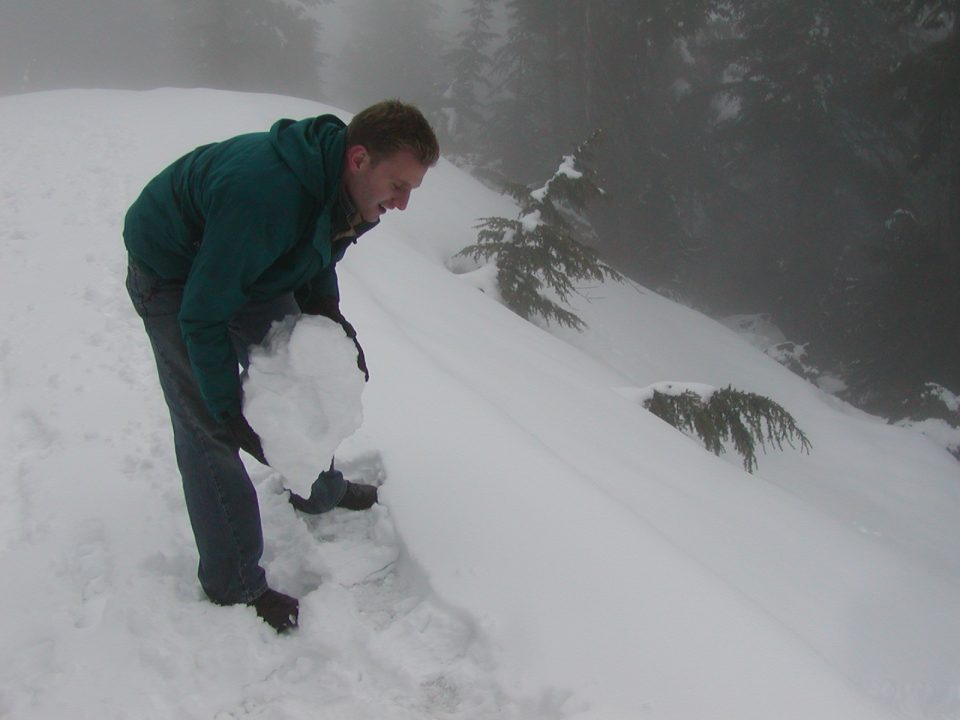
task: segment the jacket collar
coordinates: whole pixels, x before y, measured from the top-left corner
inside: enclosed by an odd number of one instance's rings
[[[365,222],[349,196],[343,183],[341,183],[339,188],[335,215],[336,219],[333,236],[334,240],[349,238],[354,244],[360,236],[378,224],[379,220],[372,222]]]

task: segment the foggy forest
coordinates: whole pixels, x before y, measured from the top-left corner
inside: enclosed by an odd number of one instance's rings
[[[496,187],[543,185],[562,157],[591,137],[592,163],[603,194],[585,210],[584,239],[616,271],[712,317],[762,315],[779,328],[807,374],[826,373],[840,379],[840,397],[891,420],[939,411],[925,404],[932,383],[960,393],[960,40],[957,0],[568,0],[350,0],[2,0],[0,7],[0,96],[65,88],[200,87],[281,94],[329,102],[352,112],[384,97],[398,97],[421,106],[436,126],[445,157]]]

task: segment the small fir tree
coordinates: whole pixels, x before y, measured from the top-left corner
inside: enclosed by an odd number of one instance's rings
[[[745,469],[751,473],[757,468],[756,449],[757,442],[765,452],[767,443],[782,451],[784,442],[795,448],[794,441],[799,442],[801,452],[809,452],[812,446],[791,415],[781,406],[767,397],[735,390],[729,386],[705,397],[689,389],[677,395],[654,390],[652,397],[643,403],[648,410],[679,430],[696,433],[710,451],[719,456],[725,452],[725,442],[731,441],[743,460]]]
[[[570,155],[564,157],[556,173],[541,187],[532,191],[527,186],[505,183],[507,191],[517,200],[521,208],[518,218],[488,217],[480,220],[477,243],[463,249],[458,255],[486,261],[495,258],[499,291],[506,305],[527,320],[535,316],[580,330],[586,325],[576,314],[541,294],[544,286],[552,288],[563,303],[576,291],[575,282],[583,280],[600,281],[604,279],[622,280],[622,276],[600,260],[596,252],[581,241],[594,235],[583,214],[589,203],[602,197],[604,192],[596,182],[595,173],[586,167],[590,146],[600,138],[597,131]]]

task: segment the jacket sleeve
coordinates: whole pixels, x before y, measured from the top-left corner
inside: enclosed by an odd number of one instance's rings
[[[335,305],[339,305],[339,289],[335,263],[332,263],[317,273],[309,282],[297,289],[295,297],[302,312],[311,315],[324,314],[323,309],[329,307],[331,302]]]
[[[346,237],[333,242],[331,248],[331,258],[329,264],[318,272],[309,282],[297,289],[295,297],[302,312],[306,314],[318,315],[328,315],[327,311],[331,306],[338,307],[340,296],[336,265],[344,256],[348,248],[356,242],[356,237]]]
[[[250,299],[248,288],[286,249],[273,222],[282,222],[282,214],[255,197],[246,197],[242,194],[220,193],[213,197],[206,214],[203,239],[185,284],[183,299],[178,319],[194,373],[205,401],[213,416],[219,420],[239,415],[241,411],[241,385],[238,370],[238,360],[228,330],[228,323]]]

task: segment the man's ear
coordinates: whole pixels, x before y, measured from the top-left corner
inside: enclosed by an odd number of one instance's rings
[[[346,149],[345,163],[348,169],[355,171],[361,169],[366,161],[368,161],[370,157],[366,148],[362,145],[352,145]]]

